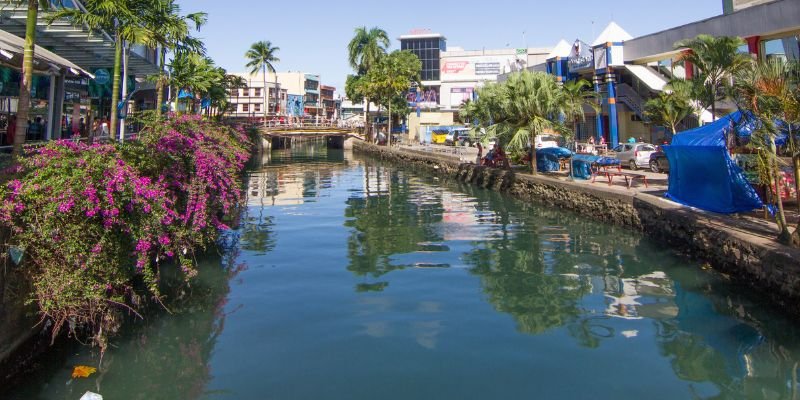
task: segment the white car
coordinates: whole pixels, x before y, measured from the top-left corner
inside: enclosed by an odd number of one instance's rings
[[[649,167],[650,155],[657,150],[654,145],[646,143],[624,143],[613,149],[615,156],[620,162],[622,166],[627,166],[632,170],[642,167]]]
[[[551,134],[542,134],[535,137],[536,149],[559,147],[559,136]]]

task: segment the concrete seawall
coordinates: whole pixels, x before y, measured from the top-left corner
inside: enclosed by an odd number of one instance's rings
[[[771,235],[749,229],[750,221],[693,209],[667,200],[660,195],[631,191],[627,193],[581,182],[572,182],[541,175],[536,176],[463,163],[448,156],[399,148],[381,147],[362,142],[355,142],[354,151],[367,154],[390,161],[427,168],[433,173],[494,190],[508,193],[518,198],[585,213],[590,218],[632,228],[680,250],[687,255],[700,260],[737,281],[744,283],[763,294],[792,314],[800,315],[800,255],[800,250],[777,244]]]

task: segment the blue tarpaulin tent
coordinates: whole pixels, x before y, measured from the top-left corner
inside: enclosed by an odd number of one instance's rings
[[[559,159],[568,158],[572,155],[571,151],[565,148],[557,147],[550,148],[536,149],[537,163],[537,171],[542,172],[551,172],[560,170],[560,166]]]
[[[742,171],[730,157],[727,147],[727,135],[736,134],[737,126],[746,132],[746,124],[741,124],[744,116],[739,112],[735,112],[709,124],[675,135],[671,145],[663,147],[670,164],[669,185],[667,197],[677,202],[705,210],[721,213],[733,213],[762,208],[764,204],[755,190],[748,182]]]

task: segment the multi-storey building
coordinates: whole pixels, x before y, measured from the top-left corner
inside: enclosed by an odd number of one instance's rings
[[[333,119],[336,117],[337,107],[337,103],[334,97],[335,91],[335,87],[324,85],[320,85],[320,94],[322,105],[323,111],[322,115],[328,119]]]
[[[586,108],[586,123],[579,124],[577,135],[578,139],[593,137],[614,144],[633,138],[644,137],[647,141],[656,142],[670,139],[671,131],[647,123],[643,113],[644,103],[662,91],[669,80],[676,78],[692,78],[700,72],[691,63],[677,63],[678,58],[688,50],[674,47],[677,42],[701,35],[742,37],[746,43],[739,50],[761,60],[779,59],[800,61],[800,3],[796,0],[774,0],[760,4],[755,2],[723,1],[725,11],[732,4],[741,7],[733,12],[634,38],[613,22],[590,45],[578,40],[571,45],[563,41],[558,44],[545,63],[528,67],[532,70],[549,72],[560,81],[582,78],[594,83],[594,90],[602,97],[602,106],[599,112]],[[690,128],[713,118],[709,110],[702,110],[699,117],[688,118],[683,128]],[[717,102],[716,107],[718,116],[734,110],[735,105],[728,102]]]
[[[280,72],[276,73],[268,73],[266,83],[267,96],[269,100],[268,116],[293,116],[297,117],[321,115],[322,104],[320,100],[320,79],[319,75],[296,72]],[[264,103],[264,79],[262,74],[251,75],[246,73],[234,74],[243,77],[247,82],[246,88],[232,90],[229,94],[230,105],[228,115],[235,118],[254,117],[263,117]]]

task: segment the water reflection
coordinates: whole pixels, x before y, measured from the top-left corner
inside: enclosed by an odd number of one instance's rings
[[[174,268],[162,268],[163,285],[162,290],[169,313],[153,314],[145,321],[131,321],[125,327],[125,334],[113,340],[100,365],[100,356],[96,350],[87,346],[76,346],[72,343],[66,343],[68,352],[62,353],[57,348],[51,353],[64,359],[49,359],[45,368],[30,376],[16,393],[0,393],[4,399],[78,399],[87,391],[102,393],[105,398],[120,399],[193,399],[208,395],[206,388],[213,375],[209,362],[219,336],[223,332],[226,319],[231,311],[225,312],[231,280],[246,267],[236,262],[238,244],[236,235],[227,235],[222,240],[222,248],[226,250],[224,257],[208,255],[200,260],[198,278],[188,286],[180,284],[181,279]],[[86,379],[70,379],[73,365],[86,365],[99,367],[97,373]]]
[[[640,340],[644,331],[654,339],[662,356],[668,358],[676,377],[689,382],[690,395],[697,398],[796,398],[797,345],[793,338],[791,349],[766,339],[776,333],[763,322],[775,318],[754,299],[735,294],[747,289],[732,286],[712,274],[699,272],[696,266],[667,249],[624,229],[595,223],[582,216],[540,206],[521,203],[500,195],[365,160],[364,165],[365,184],[363,192],[354,193],[347,201],[346,226],[352,229],[348,239],[349,271],[359,276],[383,277],[393,271],[411,267],[447,267],[464,264],[479,279],[486,298],[497,311],[512,315],[520,333],[535,335],[562,330],[579,345],[592,350],[602,347],[604,342]],[[435,347],[437,334],[443,327],[440,321],[413,322],[411,327],[425,327],[426,334],[417,339],[421,345]],[[390,325],[378,319],[366,327],[369,335],[387,335]],[[359,293],[371,287],[384,292],[393,280],[384,278],[378,283],[357,285]]]
[[[240,241],[225,253],[224,265],[246,262],[252,266],[230,285],[230,270],[219,270],[220,259],[208,259],[218,274],[200,274],[209,279],[174,295],[179,313],[151,320],[118,342],[108,358],[108,370],[89,380],[64,384],[74,363],[97,363],[91,350],[65,357],[46,378],[36,378],[18,398],[71,398],[98,385],[107,398],[289,398],[293,399],[524,398],[716,398],[797,399],[798,324],[763,305],[757,297],[635,232],[594,222],[578,214],[518,201],[409,168],[306,145],[265,155],[248,176],[248,206],[235,232]]]

